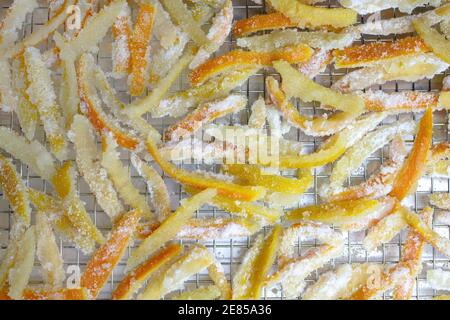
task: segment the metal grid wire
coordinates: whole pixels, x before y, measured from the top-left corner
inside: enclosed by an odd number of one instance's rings
[[[370,262],[392,264],[398,262],[402,245],[405,239],[406,230],[389,242],[385,244],[375,252],[367,253],[361,245],[366,232],[361,232],[349,234],[343,256],[333,261],[310,276],[308,282],[313,283],[320,274],[340,264]],[[239,266],[243,255],[252,243],[252,239],[240,239],[218,240],[203,242],[223,265],[230,280]],[[419,299],[427,299],[439,294],[426,284],[426,270],[433,268],[450,267],[449,260],[427,245],[423,253],[424,270],[418,279],[413,297]],[[417,191],[410,199],[410,206],[417,211],[427,205],[429,194],[433,192],[449,192],[450,183],[448,179],[426,177],[420,180]],[[96,225],[102,232],[107,233],[111,226],[109,219],[97,204],[94,197],[85,183],[80,177],[78,186],[81,199],[86,203],[86,207]],[[432,80],[425,80],[412,83],[397,81],[373,88],[387,91],[416,90],[431,91],[438,90],[441,86],[443,75],[438,75]],[[369,157],[362,167],[352,173],[347,183],[354,184],[362,182],[374,172],[384,160],[388,149],[384,148]],[[264,70],[253,76],[237,91],[247,96],[250,105],[260,96],[265,96],[264,79],[273,73],[269,70]],[[322,184],[327,183],[330,173],[330,166],[314,170],[314,184],[302,197],[300,203],[305,204],[318,203],[318,190]],[[76,265],[83,269],[89,257],[84,255],[69,243],[59,240],[60,247],[66,270],[69,266]],[[11,211],[6,201],[0,196],[0,252],[5,250],[8,244],[9,232],[11,225],[10,215]],[[26,20],[22,36],[29,34],[47,21],[50,13],[47,6],[47,1],[41,1],[41,5]],[[258,5],[249,0],[233,0],[235,19],[241,19],[266,12],[264,5]],[[448,141],[448,112],[435,112],[433,142]],[[45,191],[49,189],[48,185],[17,160],[13,160],[27,185]],[[113,288],[123,276],[123,270],[130,250],[115,269],[99,298],[108,299]],[[106,72],[111,71],[111,39],[109,35],[100,47],[97,61]],[[349,71],[345,69],[336,70],[330,66],[314,80],[328,87]],[[128,152],[122,151],[121,158],[128,167],[134,184],[148,199],[149,193],[145,182],[131,166]],[[305,136],[300,130],[291,129],[287,137],[303,143],[306,149],[314,150],[322,140]],[[164,176],[172,197],[172,209],[176,208],[180,200],[185,197],[179,185]],[[185,283],[185,290],[211,283],[206,272],[194,276]],[[0,125],[9,127],[19,132],[20,128],[14,114],[0,112]],[[196,213],[198,217],[214,217],[227,214],[213,207],[204,207]],[[114,85],[122,101],[131,101],[126,92],[126,81],[114,81]],[[248,109],[239,114],[227,117],[229,124],[246,123],[249,113]],[[312,115],[319,114],[314,104],[298,104],[301,113]],[[263,299],[278,299],[283,298],[282,290],[271,290],[263,291]],[[316,240],[297,243],[297,253],[302,254],[308,249],[317,245]],[[162,130],[174,121],[166,119],[148,119],[157,129]],[[381,38],[372,36],[360,38],[361,43],[379,40],[392,42],[395,36]],[[4,16],[12,0],[0,0],[0,19]],[[442,235],[449,237],[449,226],[435,224],[433,228]],[[30,284],[40,284],[39,266],[35,265]],[[188,87],[185,74],[179,80],[172,90],[179,90]],[[220,52],[227,51],[236,47],[234,38],[230,37],[226,42]],[[388,118],[385,123],[416,117],[410,114]],[[200,169],[213,170],[212,166],[198,165],[183,165],[187,169]],[[402,15],[395,10],[387,10],[381,15],[386,18]],[[43,129],[38,128],[37,139],[45,143]],[[323,1],[323,6],[336,6],[336,0]],[[41,46],[45,49],[51,46],[51,40]],[[413,136],[406,142],[411,146]],[[390,298],[388,293],[383,298]],[[364,16],[359,21],[364,22]]]

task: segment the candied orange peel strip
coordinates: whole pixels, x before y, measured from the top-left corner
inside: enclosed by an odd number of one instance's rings
[[[323,30],[319,31],[299,31],[295,29],[274,30],[271,33],[246,37],[237,39],[237,46],[254,51],[269,51],[286,46],[303,43],[320,51],[329,53],[330,59],[327,59],[327,62],[331,62],[332,54],[331,50],[343,48],[351,45],[360,34],[351,30],[340,32],[331,32]]]
[[[2,77],[0,77],[0,95],[1,101],[0,110],[5,112],[9,112],[17,109],[17,104],[18,102],[15,90],[13,90],[11,75],[11,66],[9,60],[1,56],[0,61],[0,72],[2,73]]]
[[[402,263],[409,263],[412,269],[412,273],[408,280],[395,286],[393,290],[393,300],[410,300],[413,293],[416,278],[422,269],[422,263],[421,259],[425,241],[415,230],[409,230],[404,244],[402,249],[400,261]],[[430,225],[432,219],[433,211],[430,207],[425,207],[419,214],[420,218],[427,224]]]
[[[119,78],[129,74],[130,70],[130,58],[131,54],[130,50],[131,30],[131,23],[130,18],[131,14],[129,6],[126,6],[124,10],[120,14],[117,18],[112,28],[112,34],[114,39],[112,53],[113,71],[113,75],[115,78]]]
[[[165,77],[159,80],[151,92],[145,97],[135,100],[125,108],[124,113],[125,114],[132,119],[138,119],[143,114],[147,112],[155,112],[159,107],[164,97],[172,85],[183,71],[189,64],[193,60],[195,48],[191,46],[187,46],[184,53],[177,62],[176,61],[165,76]]]
[[[149,44],[151,36],[154,17],[156,13],[153,5],[142,3],[139,7],[135,24],[130,43],[130,58],[131,72],[129,78],[129,91],[132,96],[141,96],[145,88],[148,65]]]
[[[112,295],[112,300],[123,300],[131,298],[135,292],[139,290],[139,289],[149,277],[153,274],[162,266],[174,258],[183,250],[179,244],[170,244],[159,250],[146,261],[130,272],[125,276],[117,286]]]
[[[431,4],[430,1],[424,0],[409,0],[391,1],[381,1],[361,0],[356,1],[354,0],[339,0],[340,4],[345,7],[356,11],[362,15],[370,13],[374,13],[380,11],[388,9],[397,9],[401,12],[406,13],[410,13],[416,8],[430,4],[431,5],[440,5],[443,1],[438,1],[435,3]]]
[[[247,237],[252,235],[261,229],[261,223],[248,218],[238,217],[233,217],[231,218],[192,218],[188,220],[184,226],[180,229],[175,238],[178,240],[205,240]],[[140,225],[136,234],[137,238],[144,240],[152,234],[161,224],[153,222],[149,222]]]
[[[114,24],[117,17],[126,6],[126,1],[122,0],[114,0],[103,7],[100,11],[89,18],[82,29],[73,37],[67,41],[60,43],[60,56],[63,61],[67,59],[73,61],[85,52],[92,52],[97,44],[101,41],[108,31]]]
[[[192,85],[198,85],[219,74],[238,68],[254,66],[267,67],[271,66],[274,61],[283,60],[289,63],[299,63],[307,61],[311,57],[313,50],[307,45],[300,44],[296,46],[292,46],[270,52],[256,52],[237,50],[231,51],[220,56],[210,59],[199,66],[190,73],[189,78]]]
[[[88,300],[88,291],[84,288],[78,288],[70,289],[64,288],[52,290],[48,290],[31,288],[25,288],[22,293],[21,299],[26,300]],[[12,300],[5,291],[0,291],[0,300]]]
[[[431,245],[437,250],[448,257],[450,257],[450,240],[440,235],[435,231],[431,229],[427,223],[418,215],[408,210],[404,210],[404,217],[410,227],[414,230],[427,242]]]
[[[425,170],[432,143],[433,125],[433,120],[432,109],[428,108],[420,122],[419,127],[413,147],[410,154],[406,160],[403,166],[398,173],[394,183],[393,189],[389,195],[395,197],[400,200],[401,200],[407,196],[415,186],[423,174]]]
[[[233,217],[235,218],[205,218],[201,219],[191,218],[186,224],[177,234],[177,238],[183,240],[200,240],[223,239],[246,237],[250,236],[257,232],[261,228],[261,224],[249,219]]]
[[[337,266],[334,270],[321,274],[316,282],[308,287],[302,295],[302,300],[336,300],[343,299],[350,294],[360,286],[367,283],[369,277],[375,275],[375,272],[381,272],[381,265],[377,264],[366,263],[362,264],[355,263],[353,264],[344,264]]]
[[[114,225],[110,235],[106,241],[92,256],[88,262],[80,280],[81,286],[87,289],[90,297],[95,299],[100,291],[103,287],[111,273],[123,254],[129,242],[133,235],[141,217],[141,212],[138,210],[133,210],[123,215]]]
[[[175,180],[183,184],[199,189],[204,189],[211,188],[216,189],[219,195],[237,200],[252,201],[262,198],[265,193],[265,189],[260,187],[254,187],[242,186],[234,183],[213,178],[197,173],[188,172],[178,168],[166,160],[161,157],[156,146],[152,140],[148,139],[146,143],[147,151],[166,174]]]
[[[238,200],[234,200],[220,195],[217,195],[212,199],[211,204],[220,209],[226,211],[231,214],[237,216],[252,220],[261,221],[268,224],[273,224],[282,216],[283,212],[279,210],[272,208],[268,208],[264,206],[257,204],[245,201]],[[184,188],[188,193],[193,194],[198,193],[200,190],[192,187],[186,186]]]
[[[15,220],[11,226],[11,235],[6,250],[5,250],[0,263],[0,288],[7,288],[8,280],[10,271],[14,266],[15,261],[19,245],[25,231],[25,225],[18,220]]]
[[[217,51],[222,45],[225,41],[229,34],[231,30],[234,15],[233,10],[233,4],[231,0],[225,0],[220,10],[215,16],[212,21],[212,24],[207,35],[209,43],[200,47],[193,60],[189,66],[191,69],[196,67],[202,63],[209,58],[211,54]]]
[[[90,55],[83,55],[79,61],[77,70],[78,74],[78,83],[80,92],[80,98],[82,102],[81,107],[83,112],[100,135],[104,134],[104,131],[111,132],[119,145],[125,148],[133,150],[136,148],[139,142],[137,138],[131,136],[123,129],[119,125],[111,116],[107,115],[101,107],[101,102],[96,93],[94,92],[95,86],[89,74],[92,70],[88,67],[92,64],[93,57]]]
[[[269,234],[265,237],[261,235],[256,239],[251,249],[247,252],[239,269],[236,273],[233,279],[233,294],[232,298],[235,300],[242,300],[249,299],[256,300],[260,298],[262,288],[269,271],[275,261],[277,252],[280,245],[283,229],[281,225],[276,225]]]
[[[289,221],[305,220],[336,225],[341,227],[342,229],[355,231],[365,229],[381,219],[385,216],[392,212],[396,204],[396,199],[387,197],[379,199],[359,199],[355,200],[330,202],[318,205],[314,205],[292,210],[286,214],[285,218]]]
[[[409,231],[407,239],[402,250],[402,256],[400,260],[397,264],[383,272],[376,283],[367,283],[356,290],[349,298],[353,300],[365,300],[372,299],[377,297],[387,290],[394,289],[394,299],[400,299],[405,300],[410,298],[412,293],[416,277],[421,271],[422,267],[421,258],[423,246],[425,241],[429,241],[433,246],[436,245],[435,241],[439,242],[439,236],[432,231],[427,224],[431,223],[431,218],[433,211],[430,207],[425,207],[421,213],[421,217],[405,208],[402,211],[404,218],[412,229]],[[447,253],[450,246],[448,240],[441,237],[442,241],[437,246],[439,251],[444,250],[447,245]],[[426,222],[421,219],[424,218]]]
[[[413,54],[429,52],[430,50],[423,40],[420,37],[415,36],[404,38],[391,42],[374,42],[345,48],[333,51],[333,55],[335,59],[335,66],[338,68],[353,68],[366,66],[393,58]]]
[[[411,273],[410,269],[406,266],[402,264],[397,264],[392,267],[385,270],[380,273],[376,274],[377,278],[376,284],[369,283],[365,283],[352,293],[345,299],[352,300],[369,300],[374,299],[378,297],[388,290],[393,288],[396,285],[402,282],[407,280]]]
[[[178,141],[185,137],[194,133],[204,125],[228,114],[237,112],[245,108],[247,101],[246,97],[239,95],[231,95],[226,98],[210,102],[203,103],[196,109],[181,120],[168,128],[164,133],[166,141],[170,142],[174,141]]]
[[[94,70],[93,78],[95,81],[96,88],[100,91],[101,97],[105,105],[109,107],[112,113],[119,121],[119,122],[124,124],[133,131],[137,132],[137,136],[141,137],[151,135],[156,141],[161,140],[161,136],[159,132],[144,119],[140,117],[130,118],[124,113],[126,106],[118,99],[116,91],[109,83],[106,75],[103,71],[92,59],[88,59],[89,64],[89,68]]]
[[[237,20],[233,25],[232,32],[235,37],[239,37],[260,31],[263,31],[277,29],[282,29],[290,27],[295,27],[298,25],[292,21],[283,14],[278,12],[273,13],[260,15],[255,15],[246,19]]]
[[[381,91],[375,91],[369,90],[360,94],[364,101],[366,111],[371,112],[386,112],[390,114],[395,114],[413,112],[421,112],[426,111],[426,109],[430,107],[434,110],[446,109],[450,107],[450,103],[447,107],[445,104],[439,103],[439,93],[432,92],[410,91],[403,91],[390,93],[386,93]]]
[[[186,114],[189,109],[194,107],[203,102],[222,98],[228,95],[234,89],[244,84],[247,79],[258,71],[259,67],[253,66],[230,72],[209,80],[202,85],[192,87],[183,91],[172,94],[162,100],[158,98],[158,105],[153,105],[148,100],[152,94],[141,100],[142,103],[137,104],[135,109],[133,103],[130,107],[130,112],[124,111],[131,117],[135,117],[141,115],[147,111],[151,111],[152,117],[159,118],[166,116],[178,117]],[[165,86],[165,81],[161,84]]]
[[[433,175],[441,176],[445,177],[448,176],[448,172],[450,153],[450,145],[447,141],[433,146],[427,165],[426,174]]]

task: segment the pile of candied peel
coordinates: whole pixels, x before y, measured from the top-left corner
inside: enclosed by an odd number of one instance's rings
[[[433,116],[450,108],[450,78],[443,77],[450,63],[450,5],[447,0],[341,0],[330,8],[315,0],[265,0],[266,13],[239,20],[235,19],[232,0],[38,0],[13,0],[0,27],[0,117],[17,119],[18,126],[0,126],[0,188],[10,207],[8,244],[0,261],[0,299],[96,299],[116,271],[112,299],[261,299],[263,290],[282,290],[282,298],[323,299],[372,299],[386,296],[402,300],[416,296],[416,280],[423,270],[422,253],[428,244],[445,257],[450,257],[450,239],[433,229],[433,220],[450,225],[450,193],[432,193],[428,205],[416,213],[409,204],[422,177],[450,178],[450,145],[447,141],[433,143]],[[351,234],[364,234],[362,244],[367,253],[374,252],[404,231],[407,235],[395,264],[370,263],[335,264],[344,254]],[[230,280],[218,258],[205,245],[205,241],[251,237],[252,242]],[[68,283],[59,244],[60,238],[90,257],[77,280]],[[112,228],[107,232],[98,229],[78,192],[81,179],[95,197],[96,205],[109,217]],[[389,150],[387,158],[364,182],[348,184],[349,177],[379,150]],[[236,91],[262,69],[265,73],[265,94],[249,106],[249,97]],[[441,83],[439,90],[381,90],[383,85],[399,81],[413,83],[427,78]],[[436,269],[427,271],[428,286],[441,292],[450,291],[450,270]],[[28,33],[24,31],[29,17],[44,5],[49,8],[49,21]],[[147,197],[136,184],[120,155],[128,151],[133,169],[147,184]],[[16,170],[20,164],[45,182],[45,192],[36,189]],[[329,87],[323,86],[316,77],[331,67],[344,73]],[[306,153],[304,143],[287,137],[292,130],[322,142]],[[211,282],[183,291],[186,280],[206,270]],[[174,206],[166,181],[175,182],[188,196]],[[207,205],[229,214],[221,216],[194,218],[196,211]],[[250,115],[245,123],[229,126],[222,119],[241,115],[248,108]],[[99,48],[107,43],[112,65],[106,67],[99,62]],[[315,205],[306,205],[301,198],[313,185],[317,191]],[[318,186],[315,173],[323,167],[331,169],[328,181]],[[299,255],[298,242],[314,241],[318,244]],[[320,115],[308,115],[297,104],[313,104]],[[231,34],[237,41],[233,51],[220,50]],[[173,92],[174,85],[187,74],[188,88]],[[185,161],[193,161],[210,170],[186,170]],[[172,123],[161,132],[151,125],[155,119]],[[387,9],[400,13],[394,18],[373,15]],[[127,102],[115,89],[118,81],[127,89]],[[31,272],[38,267],[40,279],[30,281]],[[124,258],[127,264],[123,273],[116,268]],[[256,141],[257,154],[252,146],[241,142]],[[440,299],[450,299],[449,295],[436,295]],[[364,43],[363,36],[375,40]],[[405,119],[400,114],[417,115]],[[322,274],[312,281],[311,274]]]

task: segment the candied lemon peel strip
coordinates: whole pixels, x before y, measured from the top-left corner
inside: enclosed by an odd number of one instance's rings
[[[397,136],[412,135],[415,133],[416,127],[416,123],[413,121],[407,121],[389,125],[385,125],[378,128],[374,131],[369,133],[359,141],[351,148],[347,150],[345,154],[334,164],[332,172],[330,176],[330,183],[321,190],[321,195],[328,197],[342,191],[344,182],[348,178],[349,174],[358,168],[363,163],[365,159],[388,143]]]
[[[32,226],[27,229],[18,243],[17,252],[14,260],[14,264],[10,271],[8,280],[9,286],[8,295],[14,299],[20,299],[24,290],[26,287],[32,272],[35,259],[36,245],[36,226]]]
[[[426,45],[432,50],[434,54],[444,61],[450,64],[450,41],[448,41],[444,35],[442,35],[437,31],[426,25],[426,24],[422,19],[417,19],[412,22],[414,27],[416,31],[423,40]]]
[[[352,10],[344,8],[329,8],[315,7],[296,0],[268,0],[269,4],[276,10],[280,12],[294,22],[300,27],[314,28],[322,26],[329,26],[335,28],[343,28],[355,24],[357,21],[357,13]]]
[[[31,102],[36,106],[42,123],[43,123],[47,139],[49,143],[50,149],[57,159],[61,161],[66,160],[68,156],[68,146],[66,134],[64,130],[64,126],[63,119],[56,101],[56,96],[51,75],[51,71],[45,67],[42,57],[38,49],[30,47],[25,50],[24,55],[25,62],[29,84],[27,91]]]
[[[132,298],[135,293],[143,286],[145,281],[150,277],[164,265],[179,255],[182,250],[181,246],[177,244],[170,244],[163,248],[162,248],[153,255],[147,260],[131,271],[122,279],[115,289],[112,295],[112,299],[117,300],[123,300]]]
[[[93,129],[89,121],[84,117],[77,114],[74,118],[69,135],[70,140],[73,142],[75,148],[77,165],[80,172],[94,194],[99,205],[109,216],[113,220],[119,216],[124,210],[123,206],[119,199],[111,181],[108,177],[105,169],[101,167],[99,162],[100,158],[100,153],[98,152]]]
[[[305,286],[305,279],[310,273],[326,264],[330,260],[340,255],[343,249],[344,242],[342,234],[333,230],[329,227],[325,225],[321,225],[311,222],[303,222],[292,225],[284,230],[283,236],[277,259],[278,267],[274,272],[266,278],[266,286],[271,287],[280,281],[283,286],[285,297],[293,298],[299,295]],[[304,239],[316,238],[325,245],[314,248],[309,251],[302,256],[296,257],[294,242],[300,237]]]
[[[295,221],[304,220],[336,225],[340,227],[344,230],[356,231],[365,229],[392,212],[397,202],[394,198],[387,197],[379,199],[362,199],[343,201],[337,201],[329,202],[318,205],[312,205],[290,211],[284,217],[289,221]]]
[[[78,174],[72,161],[66,161],[56,169],[54,176],[50,180],[57,196],[61,201],[66,209],[67,217],[82,236],[91,238],[97,243],[103,243],[104,237],[94,224],[86,210],[84,205],[79,197],[77,187],[77,180]]]
[[[45,213],[39,212],[36,216],[36,233],[37,237],[36,250],[36,255],[41,265],[41,273],[45,284],[48,285],[52,288],[62,288],[65,277],[64,263],[62,258],[60,255],[59,250],[50,220]]]
[[[188,172],[178,168],[161,157],[153,141],[147,138],[146,146],[149,153],[167,175],[183,184],[200,189],[212,188],[217,189],[218,194],[227,197],[237,200],[251,201],[259,199],[263,197],[266,190],[260,187],[253,187],[243,186],[230,182],[210,177],[197,173]]]
[[[269,234],[264,238],[262,234],[256,239],[254,244],[246,254],[240,267],[233,279],[233,294],[232,298],[235,300],[240,300],[251,299],[255,300],[260,298],[261,294],[261,290],[265,283],[265,280],[272,265],[275,261],[277,252],[280,245],[283,229],[281,225],[275,225]]]
[[[169,192],[165,183],[161,176],[152,167],[147,164],[140,158],[135,154],[131,154],[131,162],[141,176],[147,181],[147,185],[150,193],[150,200],[156,212],[159,221],[163,221],[172,213],[170,203],[170,197]]]
[[[85,253],[91,253],[95,248],[96,243],[95,238],[87,237],[82,233],[80,233],[69,218],[68,207],[64,205],[64,202],[58,199],[39,191],[29,188],[28,189],[28,193],[32,204],[39,212],[44,213],[50,218],[52,225],[56,232],[72,243],[78,248]]]
[[[262,168],[256,165],[234,164],[224,165],[222,168],[223,171],[237,177],[247,185],[258,185],[272,191],[280,191],[291,194],[302,194],[310,185],[311,179],[296,179],[274,175],[263,172]]]
[[[161,225],[134,250],[131,253],[127,263],[127,270],[132,270],[141,263],[146,260],[146,258],[157,250],[168,241],[173,239],[187,221],[199,207],[208,202],[216,195],[216,191],[213,189],[207,189],[182,202],[180,207],[171,215],[164,220]]]
[[[278,82],[272,77],[268,77],[266,80],[266,84],[271,100],[280,111],[289,123],[299,128],[308,135],[315,136],[326,136],[337,133],[353,122],[362,112],[362,110],[358,112],[341,112],[330,116],[313,118],[301,115],[297,109],[289,102],[289,98],[285,94],[280,88]],[[285,80],[290,82],[290,79]]]
[[[102,150],[103,148],[101,163],[102,167],[106,170],[109,178],[112,182],[118,193],[125,203],[132,207],[132,208],[139,209],[144,216],[147,217],[153,218],[153,215],[144,195],[142,195],[132,182],[127,168],[125,167],[120,159],[120,155],[117,149],[117,144],[111,134],[102,138]]]
[[[11,208],[14,213],[26,226],[30,226],[31,214],[31,209],[27,189],[20,176],[16,170],[13,165],[8,159],[1,155],[0,156],[0,187],[3,192],[3,196],[7,199]]]
[[[151,280],[147,288],[136,298],[140,300],[151,300],[160,299],[181,285],[186,280],[193,275],[207,268],[214,263],[214,259],[206,248],[201,245],[194,245],[165,270],[162,270],[161,274]]]
[[[371,176],[364,182],[358,185],[352,186],[345,188],[340,192],[328,198],[329,201],[350,200],[365,198],[377,198],[388,195],[392,190],[395,178],[407,156],[407,152],[403,141],[399,136],[393,140],[390,150],[391,154],[389,160],[388,160],[380,166],[379,171]]]

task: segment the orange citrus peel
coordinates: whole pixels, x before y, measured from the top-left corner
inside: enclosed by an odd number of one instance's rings
[[[138,210],[133,210],[123,215],[114,225],[111,233],[106,241],[91,257],[87,264],[84,272],[81,277],[80,282],[81,286],[87,289],[91,298],[96,298],[98,294],[106,282],[112,271],[123,254],[129,242],[133,235],[141,217],[141,212]]]
[[[208,60],[196,68],[190,73],[189,78],[192,85],[198,85],[215,76],[240,67],[249,67],[254,66],[267,67],[271,66],[274,61],[283,60],[289,63],[299,63],[307,61],[313,53],[313,51],[309,46],[301,44],[301,45],[286,47],[282,49],[269,52],[256,52],[237,50],[231,51],[225,54]]]
[[[404,164],[397,175],[390,196],[395,197],[400,200],[401,200],[407,196],[415,186],[423,174],[425,170],[432,143],[433,125],[432,121],[433,117],[431,108],[428,108],[420,122],[419,127],[413,147],[410,154],[404,163]]]

